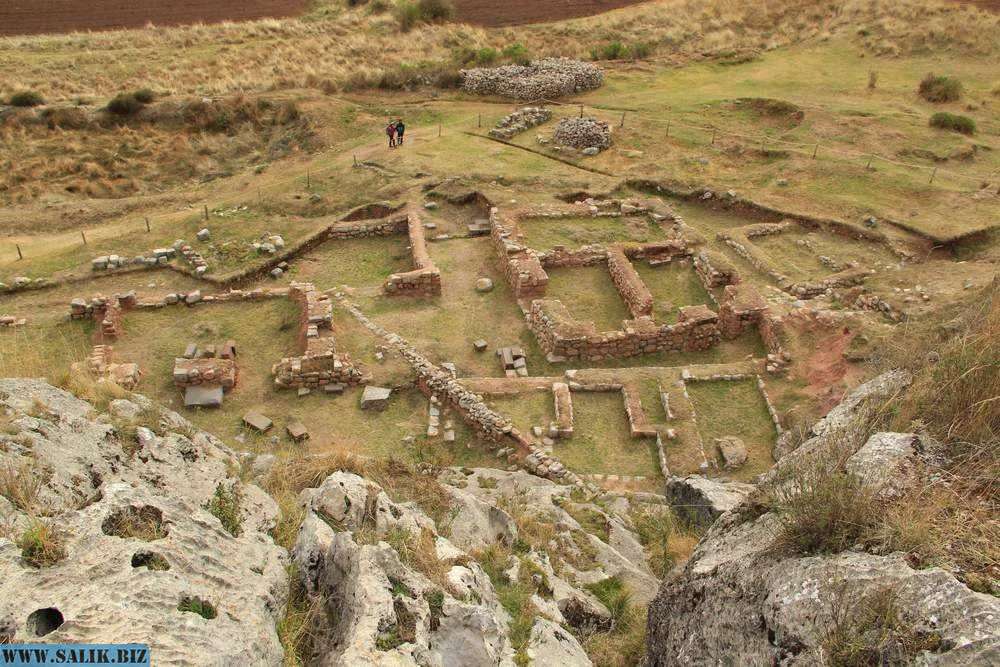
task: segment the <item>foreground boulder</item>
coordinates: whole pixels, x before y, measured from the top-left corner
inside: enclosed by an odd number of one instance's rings
[[[0,387],[0,466],[4,481],[0,509],[11,529],[0,540],[0,624],[8,642],[148,643],[157,664],[203,664],[208,655],[218,664],[281,664],[284,655],[274,628],[288,594],[283,552],[267,534],[278,512],[274,503],[261,489],[229,477],[239,467],[233,453],[213,436],[198,430],[178,415],[154,408],[142,397],[112,401],[113,415],[99,414],[92,405],[40,380],[2,379]]]
[[[861,485],[863,502],[881,502],[928,483],[920,471],[930,469],[932,443],[923,444],[917,435],[881,432],[865,435],[866,405],[888,398],[908,384],[909,376],[894,371],[861,386],[811,429],[810,438],[762,477],[763,492],[754,494],[721,514],[697,546],[687,565],[664,582],[648,613],[648,665],[757,664],[803,665],[859,664],[858,651],[880,664],[976,665],[1000,662],[1000,599],[973,591],[941,568],[913,569],[903,553],[878,554],[865,552],[860,544],[840,553],[802,555],[777,539],[785,528],[784,519],[770,498],[784,494],[794,504],[796,485],[839,474]]]

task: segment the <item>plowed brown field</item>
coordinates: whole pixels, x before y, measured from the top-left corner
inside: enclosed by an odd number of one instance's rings
[[[210,23],[295,15],[304,9],[309,0],[0,0],[0,35],[32,34],[142,27],[150,23],[163,26],[197,23]],[[458,20],[485,26],[517,25],[591,15],[638,3],[644,0],[509,0],[502,4],[494,0],[455,0]]]
[[[0,35],[32,34],[142,27],[149,23],[156,25],[176,25],[202,22],[210,23],[286,16],[296,14],[304,9],[308,0],[0,0]]]

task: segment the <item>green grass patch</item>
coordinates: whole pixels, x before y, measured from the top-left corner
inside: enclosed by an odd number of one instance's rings
[[[656,267],[650,267],[648,263],[643,261],[632,262],[654,298],[654,318],[659,323],[676,323],[680,307],[686,306],[712,303],[710,295],[704,287],[693,267],[689,262],[676,262]]]
[[[735,436],[743,440],[748,450],[748,462],[738,469],[721,471],[718,473],[740,480],[748,480],[770,468],[773,462],[772,450],[776,434],[764,401],[753,379],[729,382],[719,381],[690,382],[686,387],[697,416],[698,429],[709,457],[717,457],[714,439],[726,436]]]
[[[599,331],[609,331],[621,329],[623,321],[631,317],[612,280],[606,264],[599,264],[594,266],[548,269],[549,281],[546,298],[560,300],[567,307],[572,317],[582,322],[593,321]]]
[[[572,249],[591,244],[604,244],[618,242],[646,243],[666,238],[666,234],[660,226],[645,217],[572,217],[568,218],[528,218],[518,222],[519,228],[524,236],[523,243],[536,250],[549,250],[558,245],[565,246]]]
[[[974,120],[966,116],[944,112],[938,112],[931,116],[929,123],[931,127],[956,132],[961,134],[970,135],[975,134],[977,125]]]
[[[593,473],[656,477],[659,473],[654,440],[649,438],[635,439],[631,437],[622,397],[619,392],[573,392],[574,414],[574,434],[570,439],[557,441],[554,452],[570,469],[579,474]]]
[[[212,498],[208,502],[205,507],[211,514],[220,520],[224,529],[236,538],[242,533],[242,523],[241,510],[242,492],[238,485],[228,487],[220,482],[217,486]]]

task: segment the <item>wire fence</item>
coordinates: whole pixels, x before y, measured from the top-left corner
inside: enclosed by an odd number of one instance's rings
[[[928,185],[938,182],[944,177],[952,178],[964,192],[974,192],[984,184],[993,184],[1000,180],[1000,171],[988,174],[961,172],[939,166],[908,162],[877,153],[850,149],[818,141],[808,142],[791,140],[760,133],[733,130],[716,126],[689,122],[672,114],[660,115],[634,110],[612,108],[540,98],[511,106],[517,107],[545,105],[579,109],[579,115],[594,115],[621,127],[637,120],[660,127],[664,138],[685,139],[699,144],[714,145],[724,139],[734,140],[752,149],[756,148],[763,152],[779,150],[814,160],[836,160],[873,170],[880,164],[924,174]],[[485,129],[484,114],[479,113],[436,124],[439,137],[445,128],[460,126],[477,130]]]

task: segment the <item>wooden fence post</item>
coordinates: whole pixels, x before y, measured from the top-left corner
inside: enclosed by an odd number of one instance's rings
[[[23,260],[23,255],[19,244],[15,244],[17,251],[19,260]]]
[[[151,232],[150,222],[148,217],[149,216],[145,217],[145,224],[147,233]]]

